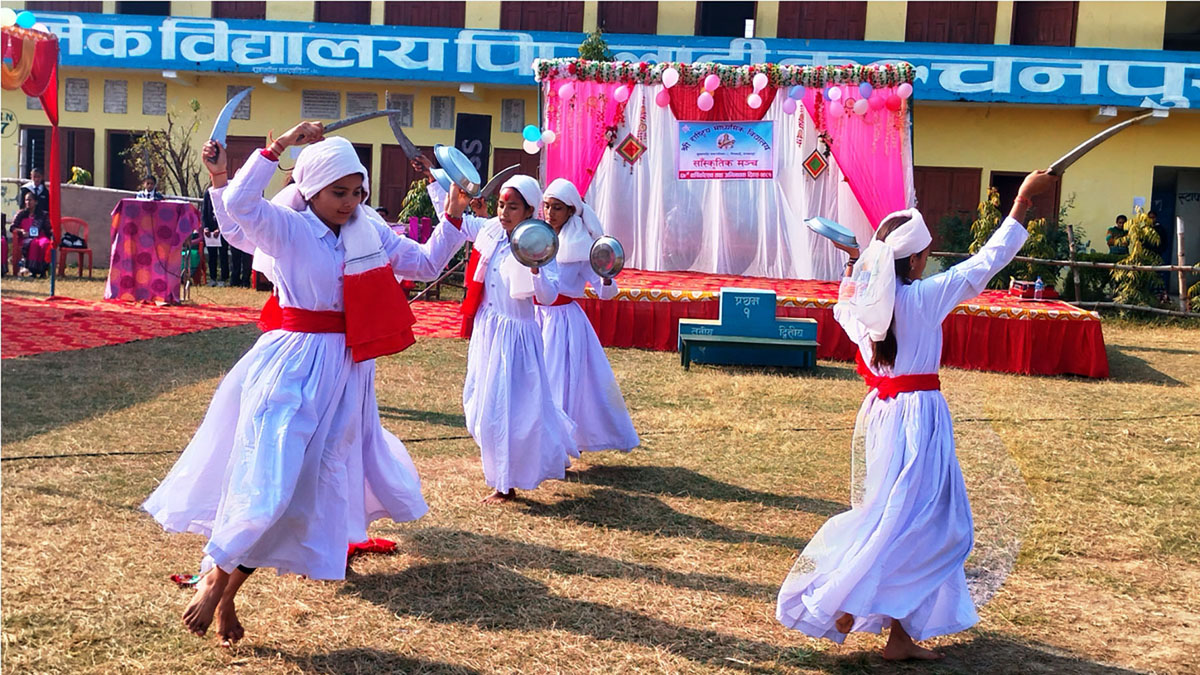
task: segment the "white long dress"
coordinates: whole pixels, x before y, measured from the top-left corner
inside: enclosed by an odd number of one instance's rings
[[[200,428],[168,475],[142,506],[168,531],[206,534],[205,563],[231,572],[238,565],[273,568],[318,579],[344,579],[348,544],[366,539],[368,523],[382,517],[409,522],[427,513],[416,469],[400,440],[381,427],[374,389],[375,361],[353,362],[344,334],[273,331],[265,332],[220,383]],[[227,231],[239,244],[250,242],[275,258],[272,276],[282,306],[319,311],[343,311],[342,269],[346,252],[340,239],[309,211],[300,213],[268,203],[261,196],[277,165],[255,152],[224,193],[228,216],[241,232]],[[398,236],[374,221],[393,269],[409,277],[434,279],[466,238],[455,228],[442,224],[426,246]]]
[[[541,327],[548,377],[556,402],[576,425],[575,440],[580,451],[619,450],[628,452],[640,443],[610,364],[588,317],[578,303],[571,302],[560,306],[537,305],[537,318]],[[576,298],[586,297],[585,288],[590,283],[603,301],[617,296],[618,288],[615,282],[606,286],[587,261],[558,263],[560,295]]]
[[[571,457],[579,457],[573,438],[573,424],[555,402],[547,376],[540,328],[536,321],[533,298],[549,304],[558,295],[557,266],[552,262],[534,275],[513,258],[508,239],[496,219],[464,218],[463,231],[470,238],[480,235],[476,245],[487,258],[483,297],[474,319],[463,397],[467,429],[480,447],[486,484],[503,494],[514,488],[532,490],[546,479],[563,479]]]
[[[831,518],[816,533],[782,585],[777,602],[777,618],[783,624],[814,637],[824,637],[840,643],[844,637],[833,625],[843,612],[855,616],[854,631],[878,632],[895,618],[915,641],[965,630],[979,621],[967,587],[963,566],[973,546],[973,521],[963,478],[957,459],[950,412],[941,391],[915,391],[882,401],[872,389],[859,410],[855,433],[856,442],[865,442],[865,481],[852,489],[852,509]],[[942,350],[942,321],[955,306],[983,291],[989,279],[1013,259],[1028,235],[1020,224],[1008,218],[978,254],[942,273],[897,288],[893,327],[898,347],[894,368],[878,375],[937,374]],[[859,347],[863,360],[870,364],[873,346],[860,324],[838,305],[834,316]]]

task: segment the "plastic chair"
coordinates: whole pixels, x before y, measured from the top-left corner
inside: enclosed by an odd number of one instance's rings
[[[59,263],[58,274],[61,278],[65,272],[68,254],[75,254],[79,270],[79,277],[82,279],[84,259],[86,258],[89,279],[93,277],[93,251],[89,248],[82,248],[66,247],[59,245]],[[89,226],[87,222],[81,219],[72,217],[61,217],[60,224],[62,232],[76,235],[87,242],[89,234]]]

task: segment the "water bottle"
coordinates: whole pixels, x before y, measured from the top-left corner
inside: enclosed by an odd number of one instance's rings
[[[1040,276],[1038,276],[1035,282],[1034,289],[1034,298],[1037,302],[1043,300],[1043,294],[1045,286],[1044,282]]]

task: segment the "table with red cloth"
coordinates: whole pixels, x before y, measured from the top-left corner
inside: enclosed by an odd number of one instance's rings
[[[192,234],[200,230],[200,214],[191,203],[179,201],[154,201],[128,198],[120,201],[112,212],[112,243],[110,267],[104,299],[175,304],[180,302],[180,295],[183,247],[191,241]]]
[[[621,289],[615,299],[601,302],[589,288],[589,297],[580,301],[604,346],[676,350],[679,318],[717,319],[721,286],[775,290],[778,317],[808,317],[818,321],[819,359],[853,361],[856,347],[833,318],[832,308],[837,300],[838,282],[712,275],[689,272],[651,272],[627,269],[616,279]],[[1070,374],[1107,379],[1109,370],[1099,315],[1060,301],[1028,301],[1011,296],[1005,291],[987,291],[954,309],[943,324],[943,365],[977,370],[1042,375]]]

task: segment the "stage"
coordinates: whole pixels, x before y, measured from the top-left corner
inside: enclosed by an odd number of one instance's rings
[[[616,279],[621,289],[616,299],[601,302],[589,288],[589,298],[580,301],[603,345],[669,351],[676,350],[679,318],[718,318],[719,290],[724,286],[774,290],[777,295],[777,316],[814,318],[818,323],[818,359],[853,361],[855,347],[833,318],[832,307],[836,303],[838,283],[714,275],[686,272],[650,272],[627,269]],[[944,322],[943,365],[977,370],[1040,375],[1071,374],[1094,378],[1108,378],[1109,370],[1099,315],[1060,301],[1026,301],[1010,296],[1006,291],[988,291],[956,308]]]

